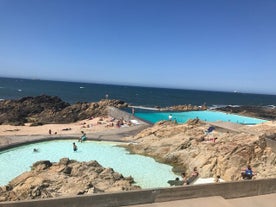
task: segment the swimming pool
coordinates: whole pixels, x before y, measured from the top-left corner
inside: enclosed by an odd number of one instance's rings
[[[189,119],[193,119],[198,118],[204,121],[211,122],[220,121],[237,123],[244,124],[257,124],[262,123],[266,121],[261,119],[249,117],[237,115],[222,112],[212,111],[207,110],[205,111],[199,111],[177,112],[139,112],[135,113],[135,116],[144,120],[148,121],[152,123],[155,123],[162,120],[168,120],[169,115],[171,114],[172,116],[172,120],[176,120],[179,123],[184,123],[188,121]]]
[[[177,176],[172,172],[172,168],[171,166],[156,162],[153,158],[143,156],[129,153],[125,148],[116,146],[118,143],[113,142],[95,141],[87,141],[82,143],[76,142],[79,151],[73,152],[72,143],[76,140],[59,140],[57,141],[48,141],[25,145],[0,152],[0,186],[8,184],[8,182],[25,171],[29,171],[33,163],[40,160],[49,160],[52,162],[56,162],[65,157],[80,161],[85,161],[96,160],[104,167],[110,167],[121,174],[125,177],[132,176],[136,182],[136,184],[144,188],[168,187],[169,185],[167,181],[175,178]],[[38,152],[33,152],[34,148],[38,149]]]

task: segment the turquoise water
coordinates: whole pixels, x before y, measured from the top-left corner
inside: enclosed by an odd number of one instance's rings
[[[40,160],[49,160],[52,162],[58,162],[61,158],[66,157],[80,161],[85,161],[96,160],[104,167],[110,167],[124,176],[132,176],[139,186],[145,188],[168,187],[167,181],[176,177],[176,176],[172,171],[172,167],[168,165],[162,164],[157,162],[151,158],[139,155],[131,154],[124,148],[115,146],[118,143],[108,142],[87,141],[83,143],[76,142],[79,151],[74,152],[72,146],[73,140],[60,140],[58,141],[49,141],[25,145],[0,152],[0,186],[8,184],[8,182],[25,171],[29,171],[33,163]],[[33,152],[34,148],[38,149],[38,152]]]
[[[168,120],[168,116],[172,113],[172,120],[175,120],[174,119],[179,123],[184,123],[188,121],[190,119],[194,119],[198,117],[201,120],[210,122],[221,121],[237,123],[244,124],[257,124],[267,121],[265,120],[237,115],[220,112],[212,111],[207,111],[200,111],[178,112],[138,112],[134,114],[139,118],[143,119],[152,123],[155,123],[162,120]]]

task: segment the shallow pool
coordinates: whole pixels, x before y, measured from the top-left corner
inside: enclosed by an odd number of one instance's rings
[[[177,112],[138,112],[134,114],[139,118],[143,119],[152,123],[155,123],[162,120],[168,120],[169,115],[171,114],[172,116],[172,120],[176,120],[179,123],[184,123],[188,121],[189,119],[193,119],[198,118],[204,121],[210,122],[221,121],[237,123],[244,124],[257,124],[267,121],[265,120],[243,116],[226,113],[222,112],[212,111],[205,110],[207,111],[199,111]]]
[[[96,160],[104,167],[110,167],[124,176],[132,176],[139,186],[145,188],[168,187],[167,181],[175,178],[176,176],[172,171],[172,166],[167,165],[156,162],[154,159],[140,155],[130,154],[125,148],[116,146],[119,143],[99,141],[87,141],[82,143],[76,142],[79,151],[74,152],[73,150],[72,143],[76,140],[60,140],[58,141],[48,141],[25,145],[0,152],[0,186],[5,185],[15,177],[26,171],[29,171],[33,163],[39,160],[49,160],[52,162],[58,162],[61,158],[66,157],[80,161],[85,161]],[[38,149],[38,152],[33,152],[34,148]]]

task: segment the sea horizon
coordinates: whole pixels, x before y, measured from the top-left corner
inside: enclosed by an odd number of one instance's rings
[[[24,78],[4,77],[0,77],[0,100],[11,99],[19,99],[23,97],[43,95],[58,96],[63,100],[70,103],[83,102],[96,102],[106,98],[122,100],[132,105],[151,107],[161,107],[190,104],[195,105],[219,106],[230,105],[243,105],[272,106],[276,106],[276,95],[233,91],[221,91],[198,89],[188,89],[164,87],[127,85],[111,83],[94,83],[63,80],[53,80]]]

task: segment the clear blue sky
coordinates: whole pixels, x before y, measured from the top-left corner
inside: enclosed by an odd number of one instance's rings
[[[0,76],[9,77],[35,78],[53,80],[60,80],[146,86],[210,90],[252,92],[272,94],[276,94],[276,0],[86,0],[0,0]]]

